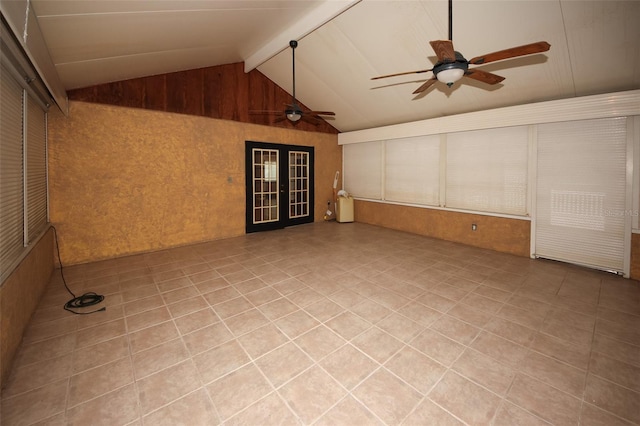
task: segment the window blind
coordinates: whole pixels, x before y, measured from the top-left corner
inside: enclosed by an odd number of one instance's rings
[[[400,139],[385,142],[385,184],[384,189],[385,200],[437,206],[439,202],[439,183],[440,139],[439,135],[426,136]]]
[[[526,126],[453,133],[447,135],[446,172],[446,207],[477,211],[519,215],[527,215],[527,178],[528,130]]]
[[[541,257],[623,272],[624,256],[625,226],[629,216],[625,210],[626,202],[626,185],[627,143],[625,118],[615,118],[546,124],[538,125],[537,205],[536,209],[535,254]]]
[[[22,109],[23,90],[13,78],[4,65],[0,65],[0,109],[2,113],[0,117],[0,274],[4,280],[10,266],[20,254],[23,249],[24,216],[23,211],[24,204],[23,195],[23,176]]]
[[[382,199],[383,144],[382,140],[381,141],[370,142],[347,145],[343,147],[344,171],[344,188],[352,195],[356,197],[380,200]]]
[[[32,98],[28,98],[26,123],[27,131],[25,142],[26,148],[26,166],[25,177],[26,181],[27,231],[25,238],[25,245],[33,241],[47,223],[47,175],[46,152],[46,114]]]

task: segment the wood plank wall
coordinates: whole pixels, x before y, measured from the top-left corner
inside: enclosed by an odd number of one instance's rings
[[[304,120],[293,123],[286,119],[277,121],[278,115],[258,114],[249,111],[271,110],[284,111],[285,105],[291,103],[292,98],[288,93],[257,70],[245,73],[243,62],[127,80],[67,91],[70,100],[89,102],[178,113],[309,131],[336,134],[340,132],[323,119],[313,124]],[[301,104],[302,110],[309,111],[307,107]]]

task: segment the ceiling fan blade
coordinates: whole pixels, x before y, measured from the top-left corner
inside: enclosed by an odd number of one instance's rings
[[[497,84],[503,81],[505,78],[501,76],[484,71],[477,69],[469,70],[465,73],[465,76],[491,85]]]
[[[333,112],[327,111],[304,111],[303,116],[304,114],[315,115],[322,115],[333,116],[337,115]]]
[[[434,75],[434,77],[428,80],[424,83],[417,89],[412,93],[414,94],[418,94],[423,92],[426,90],[437,81],[437,79]]]
[[[428,72],[433,70],[433,68],[429,69],[421,70],[404,72],[391,74],[380,76],[375,77],[371,78],[371,80],[375,80],[380,79],[397,76],[411,74],[416,74]]]
[[[544,41],[534,43],[525,45],[503,50],[472,58],[469,62],[471,64],[478,65],[511,58],[548,51],[550,48],[550,44]]]
[[[453,44],[451,40],[438,40],[429,42],[437,56],[439,62],[455,62],[456,60]]]

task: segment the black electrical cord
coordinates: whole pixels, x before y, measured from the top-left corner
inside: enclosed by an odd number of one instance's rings
[[[64,309],[72,313],[79,315],[84,315],[107,310],[105,306],[101,308],[93,311],[85,312],[77,312],[72,309],[89,307],[100,303],[104,300],[104,296],[92,292],[88,292],[80,296],[77,296],[72,292],[67,284],[63,271],[63,267],[60,254],[57,232],[55,227],[51,226],[54,232],[54,234],[58,259],[60,266],[60,272],[63,283],[66,289],[73,297],[73,298],[64,304]]]

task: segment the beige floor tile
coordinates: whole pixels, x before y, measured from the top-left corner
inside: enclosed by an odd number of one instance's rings
[[[387,361],[392,355],[403,347],[404,343],[382,330],[375,326],[374,326],[353,339],[351,343],[358,349],[381,364]]]
[[[399,424],[416,406],[422,398],[421,394],[389,372],[385,369],[379,369],[355,389],[352,391],[352,395],[371,411],[387,424]]]
[[[349,391],[360,383],[380,365],[356,349],[351,344],[347,344],[322,360],[319,364],[321,366]]]
[[[579,420],[581,401],[577,398],[573,397],[533,378],[518,373],[508,394],[507,399],[526,410],[547,421],[554,424],[576,424]]]
[[[219,321],[218,317],[214,313],[212,309],[207,306],[206,308],[188,314],[175,319],[174,321],[177,328],[182,335],[188,334],[194,331],[213,324]]]
[[[390,315],[393,311],[386,307],[369,299],[365,299],[360,302],[350,307],[350,311],[358,315],[370,323],[374,324],[386,317]]]
[[[287,299],[283,297],[262,305],[257,308],[270,320],[274,321],[285,316],[294,312],[299,309],[299,308]]]
[[[430,400],[425,398],[416,408],[402,423],[403,425],[410,426],[418,426],[431,424],[441,426],[463,426],[464,424],[450,413]]]
[[[405,346],[384,364],[386,368],[412,386],[417,390],[424,395],[428,393],[446,371],[445,367],[432,359],[410,347]]]
[[[251,358],[255,359],[276,348],[289,341],[289,339],[276,327],[272,324],[268,324],[242,336],[237,339],[248,353]]]
[[[441,334],[430,329],[427,329],[413,340],[410,343],[411,346],[432,358],[442,364],[448,367],[451,366],[464,350],[465,346],[448,338]]]
[[[1,403],[1,415],[0,420],[3,425],[9,426],[14,425],[31,424],[47,418],[59,413],[64,412],[67,393],[68,379],[66,378],[36,389],[8,398],[3,397]]]
[[[279,387],[314,364],[313,360],[293,343],[290,342],[280,347],[256,360],[255,363],[274,386]]]
[[[72,364],[73,358],[68,355],[35,363],[19,368],[14,368],[4,386],[5,388],[2,393],[3,398],[11,397],[25,392],[30,391],[60,380],[68,378],[72,373]]]
[[[277,299],[281,297],[281,294],[272,288],[270,287],[264,287],[253,292],[245,294],[245,297],[255,306],[259,306]]]
[[[345,311],[340,305],[327,298],[324,298],[307,306],[306,306],[304,310],[318,321],[323,322],[327,321]]]
[[[198,389],[201,385],[198,372],[196,368],[191,360],[188,360],[170,367],[137,381],[138,397],[140,402],[141,414],[146,415]]]
[[[253,308],[235,316],[227,318],[223,320],[226,325],[235,336],[240,336],[267,324],[270,321],[257,309]]]
[[[131,384],[120,388],[67,410],[66,415],[66,422],[63,424],[80,426],[89,425],[98,425],[131,424],[140,417],[135,386]]]
[[[493,317],[487,324],[484,329],[485,330],[525,347],[529,347],[536,335],[536,331],[534,330],[504,319],[496,317]]]
[[[429,398],[465,422],[471,424],[488,424],[495,416],[501,400],[497,395],[453,372],[448,372],[429,394]]]
[[[607,337],[607,336],[596,333],[594,336],[594,340],[592,348],[594,352],[598,352],[607,356],[637,367],[640,367],[640,346],[631,345],[631,344]]]
[[[476,338],[481,329],[448,315],[443,315],[430,326],[431,329],[437,331],[445,336],[462,344],[467,345]]]
[[[491,357],[504,364],[513,367],[518,367],[525,358],[527,354],[527,349],[524,347],[508,340],[502,338],[494,334],[482,331],[472,343],[470,347],[486,355]]]
[[[411,319],[424,327],[428,327],[439,318],[442,316],[442,312],[424,305],[424,298],[423,302],[413,301],[410,302],[397,311],[399,313]]]
[[[126,357],[121,359],[71,376],[69,386],[67,406],[72,407],[101,395],[134,382],[134,377],[133,368],[130,357]]]
[[[582,406],[580,424],[584,426],[631,426],[631,423],[597,407],[585,402]]]
[[[250,361],[243,349],[234,339],[195,356],[193,360],[200,374],[201,382],[208,383],[219,378],[226,374],[239,368]]]
[[[585,385],[586,372],[541,354],[537,352],[531,351],[522,362],[519,367],[519,370],[530,376],[535,378],[558,389],[577,397],[582,397]]]
[[[224,323],[216,323],[195,331],[182,337],[185,343],[187,348],[191,354],[193,356],[230,340],[234,337]]]
[[[490,313],[494,313],[500,310],[504,303],[479,294],[474,292],[471,292],[464,296],[464,297],[460,302],[470,306],[476,309]],[[493,292],[497,292],[501,290],[492,289]]]
[[[347,396],[332,408],[317,421],[314,425],[321,426],[350,425],[363,425],[382,426],[385,424],[351,396]]]
[[[171,426],[179,424],[190,425],[215,425],[219,424],[219,418],[212,403],[204,389],[200,389],[179,399],[145,416],[143,419],[144,424],[161,425]]]
[[[178,337],[180,336],[173,322],[168,321],[133,333],[128,334],[130,344],[131,352],[134,353],[147,349]]]
[[[293,339],[305,333],[311,329],[319,325],[320,323],[308,314],[302,310],[298,310],[275,321],[274,324],[290,338]]]
[[[490,357],[472,349],[466,349],[451,368],[459,374],[485,387],[500,396],[504,396],[509,388],[515,376],[514,370],[510,367]]]
[[[356,336],[363,332],[371,326],[371,323],[348,311],[342,314],[341,314],[326,322],[325,324],[335,332],[347,340],[350,340]]]
[[[528,426],[547,426],[551,424],[543,420],[529,412],[511,403],[504,401],[497,414],[493,424],[496,426],[511,426],[515,425]]]
[[[491,423],[496,425],[543,424],[626,425],[640,423],[637,407],[640,391],[640,287],[637,282],[556,262],[524,258],[357,223],[348,226],[320,223],[71,267],[67,278],[75,292],[96,291],[105,295],[106,311],[77,317],[60,308],[69,298],[59,274],[54,274],[27,329],[2,394],[2,424],[99,424],[96,416],[106,424],[138,425],[171,423],[282,424],[430,424]],[[261,249],[263,241],[274,247],[268,253]],[[339,242],[326,251],[327,241]]]
[[[160,323],[171,320],[171,316],[168,310],[165,306],[163,306],[156,308],[126,317],[127,329],[130,333],[159,324]]]
[[[137,353],[132,356],[134,370],[136,379],[138,380],[149,375],[157,372],[163,369],[187,360],[190,356],[182,340],[178,338]]]
[[[317,362],[337,349],[345,344],[346,341],[323,325],[320,325],[295,339],[294,342],[308,354],[313,359]]]
[[[467,305],[463,304],[457,304],[447,311],[447,315],[448,314],[457,318],[463,321],[480,328],[484,327],[489,321],[493,316],[489,313],[475,309]]]
[[[587,378],[587,382],[584,397],[586,401],[600,408],[616,415],[626,420],[636,423],[640,423],[640,411],[638,408],[638,401],[640,401],[640,393],[634,391],[605,380],[590,373]]]
[[[273,388],[262,375],[255,365],[248,364],[243,367],[213,382],[207,386],[207,391],[223,421],[229,418],[262,398],[272,392]]]
[[[304,423],[309,424],[313,422],[317,419],[337,402],[347,393],[334,379],[320,368],[316,365],[283,386],[278,392],[295,413]]]
[[[393,313],[381,320],[375,325],[385,331],[394,337],[406,343],[410,341],[424,330],[424,326],[404,316],[397,313]]]
[[[205,293],[203,296],[211,306],[215,306],[225,302],[236,298],[242,296],[234,287],[225,282],[225,286],[217,289],[213,291]]]
[[[114,321],[113,321],[87,328],[77,332],[76,344],[75,348],[80,348],[93,345],[126,334],[125,319],[119,319]]]
[[[535,338],[530,347],[531,349],[571,365],[580,369],[586,370],[588,365],[590,349],[590,345],[580,345],[553,337],[543,333],[538,333]]]
[[[167,306],[167,308],[173,318],[178,318],[189,314],[209,307],[209,305],[205,299],[199,295],[194,297],[182,300],[171,304]]]
[[[213,307],[214,311],[220,318],[224,319],[240,314],[249,310],[254,309],[254,305],[248,300],[243,296],[237,297],[215,305]]]
[[[416,299],[416,301],[426,306],[436,310],[440,312],[446,312],[453,307],[456,303],[455,301],[439,295],[430,291],[429,291],[424,294]]]
[[[293,425],[297,426],[300,424],[299,420],[291,411],[278,395],[275,391],[245,409],[225,422],[225,425],[233,426],[276,425],[283,425],[281,426]]]

